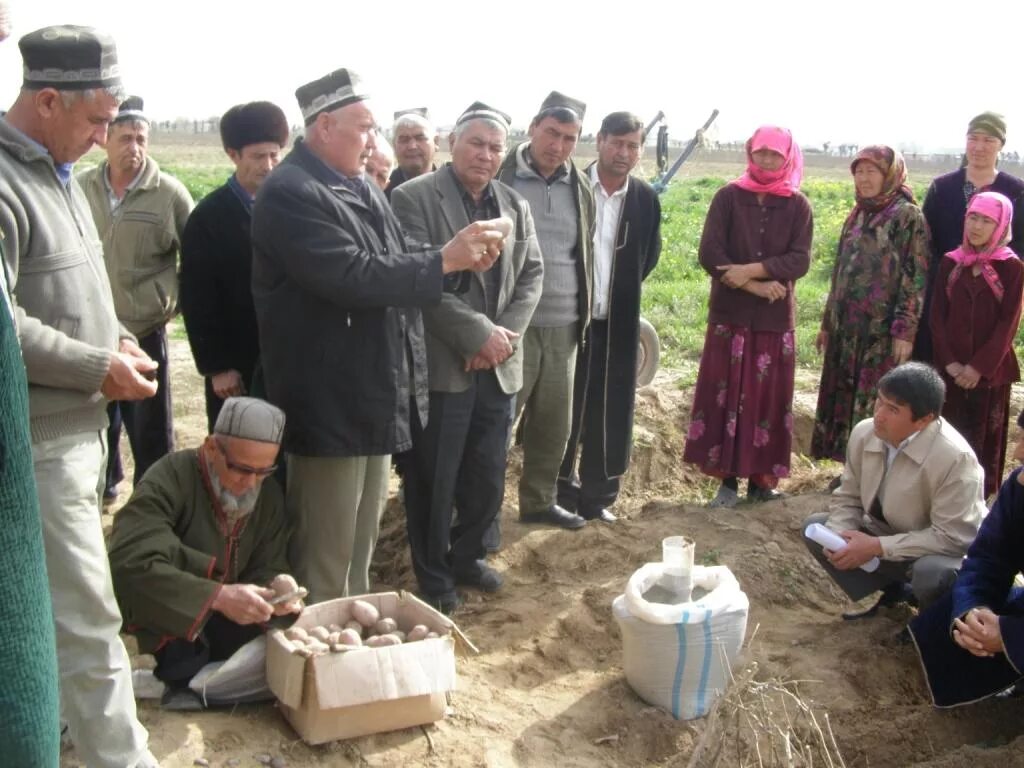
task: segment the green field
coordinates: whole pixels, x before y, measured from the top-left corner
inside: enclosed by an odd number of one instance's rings
[[[718,176],[677,180],[662,197],[664,249],[658,267],[645,283],[642,314],[657,327],[662,343],[662,364],[670,368],[699,358],[705,332],[710,279],[697,262],[697,252],[706,211],[714,194],[727,180]],[[811,269],[797,284],[797,344],[799,365],[818,370],[822,358],[813,347],[826,297],[840,229],[854,202],[852,182],[812,179],[804,181],[802,189],[811,202],[814,214],[814,236]],[[183,181],[197,200],[222,183],[232,171],[229,165],[202,167],[169,163],[162,166]],[[914,191],[919,201],[923,200],[926,184],[917,184]],[[1024,351],[1024,334],[1018,332],[1016,343],[1018,354]]]

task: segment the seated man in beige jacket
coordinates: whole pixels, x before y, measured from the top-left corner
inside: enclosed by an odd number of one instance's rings
[[[847,448],[847,458],[839,488],[832,495],[828,511],[808,517],[803,527],[820,522],[846,540],[846,545],[833,551],[804,538],[809,549],[836,583],[856,602],[881,589],[881,599],[867,611],[845,613],[843,618],[852,619],[873,615],[880,607],[906,600],[925,607],[942,597],[951,587],[967,549],[976,534],[986,511],[982,495],[983,472],[968,442],[940,416],[946,388],[939,374],[926,364],[910,362],[893,369],[880,379],[873,420],[866,419],[853,427]],[[882,562],[870,573],[860,568],[877,557]]]

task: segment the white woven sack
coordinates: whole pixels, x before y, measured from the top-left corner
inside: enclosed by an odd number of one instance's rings
[[[640,568],[630,579],[626,592],[613,602],[613,612],[618,622],[623,640],[624,670],[628,683],[642,699],[669,712],[677,719],[691,719],[705,715],[730,682],[730,668],[738,657],[745,635],[749,601],[728,568],[694,566],[693,587],[710,590],[697,601],[669,605],[645,601],[642,595],[662,577],[662,563],[650,563]]]
[[[204,702],[221,704],[266,701],[274,698],[266,680],[266,635],[260,635],[241,647],[226,661],[208,663],[190,680],[189,687],[203,698]]]

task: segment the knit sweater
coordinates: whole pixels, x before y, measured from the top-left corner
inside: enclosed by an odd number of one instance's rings
[[[56,649],[38,503],[33,473],[28,424],[28,403],[25,373],[10,312],[0,296],[0,579],[5,587],[0,592],[0,609],[4,618],[4,640],[0,646],[0,731],[4,765],[21,766],[57,766],[59,741]],[[0,278],[0,292],[6,291]]]
[[[15,314],[29,385],[29,404],[32,442],[99,430],[106,426],[105,400],[100,390],[122,330],[117,322],[99,240],[85,196],[74,179],[66,187],[58,178],[52,157],[39,145],[0,118],[0,229],[6,234],[5,259],[16,307]]]

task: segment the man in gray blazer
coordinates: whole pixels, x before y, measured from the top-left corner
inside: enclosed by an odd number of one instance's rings
[[[543,266],[528,202],[511,188],[493,179],[506,149],[509,117],[478,101],[461,114],[450,137],[451,163],[414,179],[393,190],[391,203],[407,237],[423,245],[442,243],[471,222],[507,217],[514,224],[495,267],[481,275],[458,271],[448,276],[441,304],[423,310],[429,381],[429,423],[414,425],[413,450],[398,458],[404,481],[408,532],[414,568],[423,597],[447,613],[459,606],[456,584],[493,592],[501,587],[502,577],[485,562],[484,535],[498,515],[503,498],[508,439],[515,395],[522,386],[522,354],[517,352],[518,341],[527,328],[542,290]],[[457,507],[459,524],[452,528],[452,515]]]

